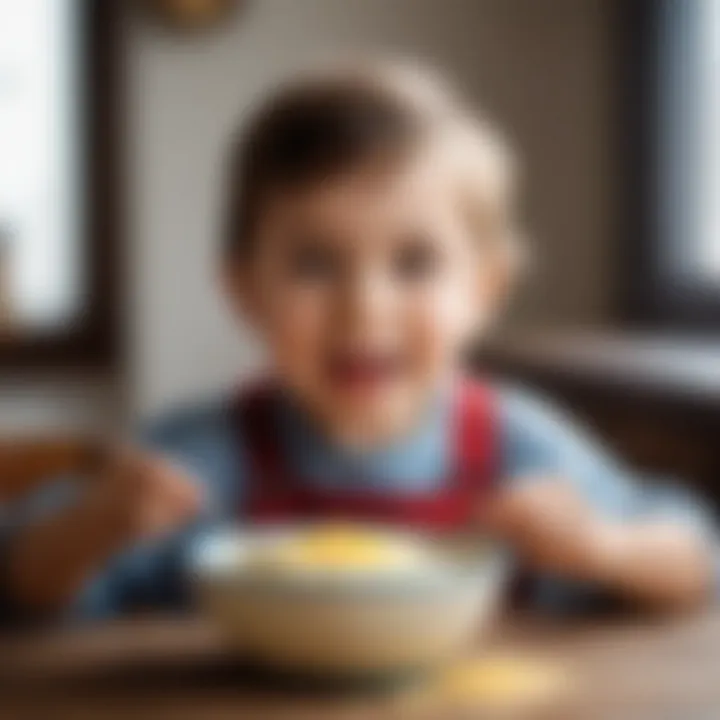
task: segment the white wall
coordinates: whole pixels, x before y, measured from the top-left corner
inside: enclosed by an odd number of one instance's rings
[[[225,314],[213,283],[220,205],[220,165],[227,139],[241,112],[274,80],[310,58],[339,49],[380,49],[406,52],[438,63],[510,129],[528,162],[528,221],[537,240],[538,268],[519,307],[516,322],[590,323],[602,318],[606,302],[610,200],[607,143],[609,100],[604,42],[607,24],[602,0],[255,0],[238,24],[214,34],[180,37],[158,31],[136,17],[131,20],[129,53],[130,261],[133,284],[129,291],[130,375],[131,403],[135,413],[148,414],[172,402],[219,388],[252,366],[256,353],[247,337],[238,333]]]

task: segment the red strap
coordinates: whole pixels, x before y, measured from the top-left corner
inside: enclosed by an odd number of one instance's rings
[[[250,459],[252,471],[262,477],[265,487],[275,487],[275,483],[280,483],[286,476],[285,468],[281,456],[278,439],[277,395],[275,390],[271,385],[263,384],[254,386],[243,393],[238,404],[240,428],[246,450]]]
[[[281,515],[299,510],[299,499],[282,455],[279,439],[278,424],[277,388],[265,382],[251,387],[242,393],[236,405],[236,421],[249,462],[247,503],[246,512],[252,515]]]
[[[429,494],[397,497],[373,492],[360,493],[352,491],[324,492],[313,489],[295,477],[284,461],[278,437],[277,390],[268,384],[258,385],[243,394],[237,406],[240,429],[250,462],[249,484],[246,513],[255,519],[288,520],[299,517],[342,516],[448,527],[457,524],[463,516],[467,516],[491,487],[493,473],[495,442],[494,408],[490,391],[478,383],[466,381],[459,386],[455,406],[455,461],[452,476],[435,492]]]
[[[457,479],[473,486],[480,494],[486,491],[495,474],[498,439],[495,402],[490,389],[479,381],[463,380],[459,387],[456,402],[456,429],[455,463]]]

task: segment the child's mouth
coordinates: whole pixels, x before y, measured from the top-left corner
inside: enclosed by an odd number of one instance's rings
[[[343,353],[332,356],[327,365],[327,373],[330,380],[334,385],[344,390],[359,391],[369,391],[396,379],[401,369],[401,360],[396,354],[364,353]]]

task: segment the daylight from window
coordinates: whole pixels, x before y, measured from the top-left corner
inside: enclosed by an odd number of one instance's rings
[[[701,159],[698,204],[699,209],[697,267],[704,274],[720,284],[720,1],[707,1],[699,4],[704,17],[699,25],[702,36],[699,44],[702,52],[701,95],[702,110],[700,116],[702,149],[699,155]]]
[[[0,0],[0,175],[0,293],[4,322],[11,322],[23,329],[44,330],[71,322],[80,304],[81,294],[79,185],[75,123],[78,101],[75,55],[74,0]]]

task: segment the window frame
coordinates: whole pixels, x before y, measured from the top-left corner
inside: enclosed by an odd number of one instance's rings
[[[80,317],[70,327],[37,335],[20,333],[0,341],[0,369],[20,370],[29,369],[95,368],[107,369],[113,366],[118,356],[119,321],[118,316],[120,277],[119,248],[121,233],[120,191],[121,123],[121,54],[122,50],[120,0],[78,0],[81,28],[81,83],[84,109],[80,130],[83,142],[84,232],[81,250],[86,269],[87,291]]]
[[[646,329],[704,333],[720,330],[720,288],[685,284],[678,278],[663,271],[665,255],[664,243],[670,242],[663,216],[663,193],[667,191],[670,180],[665,171],[667,159],[664,142],[668,119],[666,115],[668,85],[663,86],[661,69],[678,60],[670,56],[666,32],[682,32],[682,19],[677,14],[691,6],[681,0],[619,0],[616,4],[616,38],[619,42],[617,77],[620,137],[619,150],[623,163],[623,177],[619,178],[621,217],[619,258],[625,271],[621,282],[619,315],[624,324]]]

